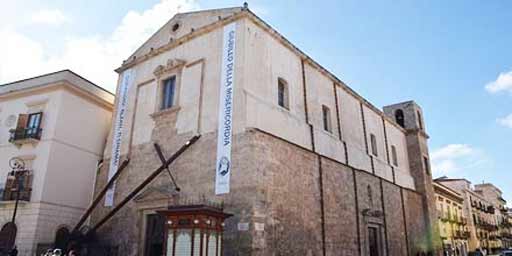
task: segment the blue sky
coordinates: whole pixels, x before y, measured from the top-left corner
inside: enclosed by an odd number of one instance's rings
[[[511,150],[512,146],[512,39],[511,33],[512,1],[282,1],[249,1],[249,7],[305,52],[378,107],[389,104],[412,99],[423,107],[430,140],[430,147],[435,174],[467,178],[474,183],[493,182],[504,191],[506,199],[512,202]],[[198,9],[241,6],[243,1],[196,0],[106,1],[99,0],[77,1],[40,1],[20,0],[5,2],[0,12],[0,54],[7,60],[0,63],[0,83],[65,68],[70,68],[98,84],[110,89],[115,87],[116,75],[113,71],[128,55],[176,12]]]

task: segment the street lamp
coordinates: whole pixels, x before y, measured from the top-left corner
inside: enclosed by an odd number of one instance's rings
[[[25,166],[25,162],[21,159],[16,157],[14,157],[9,160],[9,166],[10,166],[12,170],[9,174],[15,178],[15,183],[17,183],[15,205],[11,223],[15,223],[16,214],[17,214],[18,205],[20,197],[20,194],[23,189],[23,179],[21,179],[22,176],[26,174]]]

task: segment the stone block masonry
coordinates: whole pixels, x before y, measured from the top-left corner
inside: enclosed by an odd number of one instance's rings
[[[235,215],[226,221],[224,255],[368,255],[368,234],[370,229],[378,230],[380,245],[387,256],[414,255],[423,249],[427,228],[424,222],[422,196],[416,192],[396,185],[367,171],[356,169],[256,129],[249,129],[244,132],[236,134],[233,139],[233,149],[231,187],[232,191],[228,195],[216,196],[214,192],[216,133],[206,134],[171,166],[181,190],[178,194],[174,190],[165,171],[151,185],[124,208],[97,233],[102,241],[117,246],[121,255],[143,255],[145,235],[145,215],[174,204],[203,201],[223,203],[226,211]],[[151,143],[132,148],[130,165],[118,179],[115,198],[119,200],[144,179],[151,171],[159,166],[160,162]],[[162,147],[165,154],[170,155],[189,138],[191,134],[177,135],[165,129],[158,129],[158,122],[152,136]],[[98,191],[106,181],[107,165],[99,173],[96,187]],[[100,219],[109,209],[100,207],[93,214],[92,223]]]

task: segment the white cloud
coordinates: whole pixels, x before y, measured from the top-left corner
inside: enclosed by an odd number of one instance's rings
[[[48,9],[43,9],[45,10],[40,10],[34,13],[31,17],[31,22],[35,24],[39,24],[52,25],[56,26],[70,21],[70,18],[66,16],[63,12],[57,9],[50,10]]]
[[[492,93],[496,93],[502,91],[507,91],[511,93],[512,93],[512,71],[511,71],[504,73],[500,73],[498,77],[495,81],[490,82],[486,84],[485,88],[488,92]]]
[[[434,151],[431,155],[432,160],[437,160],[450,159],[457,158],[469,155],[470,154],[474,151],[472,147],[466,144],[450,144]]]
[[[497,123],[506,127],[511,128],[512,128],[512,114],[510,114],[508,116],[501,118],[499,118],[497,119]]]
[[[449,144],[432,152],[431,155],[432,166],[433,172],[435,176],[452,175],[457,172],[467,167],[474,167],[476,163],[480,164],[482,162],[479,156],[477,151],[469,145],[465,144]]]
[[[64,36],[57,39],[65,42],[63,47],[59,54],[51,56],[47,56],[47,50],[42,44],[15,30],[0,26],[0,55],[3,59],[0,63],[0,84],[11,81],[25,78],[63,69],[70,69],[111,91],[115,91],[117,75],[113,70],[121,65],[122,61],[127,58],[146,40],[172,17],[177,11],[184,12],[199,8],[196,0],[162,0],[161,2],[142,12],[130,11],[126,14],[117,27],[110,35]]]

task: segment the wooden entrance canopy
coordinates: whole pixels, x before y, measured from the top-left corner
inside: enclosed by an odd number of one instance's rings
[[[225,213],[219,208],[203,205],[188,205],[184,206],[171,206],[166,210],[157,212],[165,217],[166,221],[164,251],[164,256],[221,256],[223,247],[222,241],[222,237],[224,229],[224,220],[232,216],[231,214]]]

